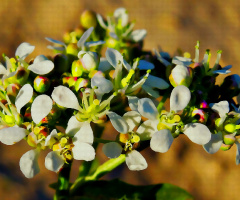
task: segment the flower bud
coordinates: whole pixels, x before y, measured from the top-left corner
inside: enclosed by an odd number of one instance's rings
[[[72,64],[71,73],[72,71],[72,76],[75,77],[80,77],[82,75],[83,71],[83,66],[80,60],[75,60]]]
[[[8,85],[7,90],[7,94],[12,103],[16,104],[15,103],[15,100],[17,95],[19,91],[21,86],[18,84],[15,83]]]
[[[80,17],[80,22],[83,27],[87,29],[89,29],[91,27],[95,27],[97,26],[97,22],[96,15],[93,11],[87,10],[85,10]]]
[[[51,83],[50,81],[47,77],[41,76],[37,76],[34,80],[34,88],[37,92],[42,93],[46,92],[49,88]]]
[[[208,116],[206,112],[205,112],[201,109],[199,109],[195,108],[192,112],[192,116],[197,119],[200,123],[203,123],[207,121]]]
[[[97,53],[96,52],[86,51],[80,51],[78,54],[78,56],[82,63],[84,69],[87,71],[95,70],[98,66],[100,61],[100,59]]]
[[[77,56],[78,55],[78,51],[79,51],[76,43],[71,43],[67,46],[66,51],[66,53],[73,56]]]
[[[192,69],[183,65],[177,65],[172,69],[171,73],[169,77],[170,83],[171,83],[173,87],[175,87],[179,85],[183,85],[187,87],[189,87],[192,81],[192,77],[193,77],[192,73]]]
[[[27,81],[30,71],[21,66],[17,68],[17,73],[14,75],[13,80],[14,78],[14,83],[18,83],[20,85],[24,85]]]
[[[228,135],[224,135],[223,140],[226,145],[233,145],[235,143],[236,139],[234,135],[232,134],[226,134]]]
[[[69,67],[68,61],[68,57],[66,55],[62,54],[57,54],[54,58],[54,70],[59,73],[63,73],[67,71],[68,71]]]
[[[206,101],[203,100],[200,104],[200,108],[208,108],[209,107]]]
[[[225,151],[229,150],[232,146],[233,145],[222,144],[220,148],[221,150]]]
[[[80,78],[76,81],[75,86],[75,90],[78,91],[82,88],[88,87],[89,83],[90,82],[86,79]]]

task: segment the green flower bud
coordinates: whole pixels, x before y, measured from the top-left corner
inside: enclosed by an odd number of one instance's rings
[[[49,79],[46,77],[41,76],[37,76],[34,80],[34,88],[37,92],[42,93],[46,92],[49,88],[51,83]]]
[[[221,150],[225,151],[229,150],[232,146],[233,145],[222,144],[220,148]]]
[[[54,70],[59,73],[63,73],[67,71],[68,71],[69,67],[68,61],[68,57],[66,55],[62,54],[57,54],[54,58]]]
[[[224,128],[227,132],[232,133],[236,131],[236,125],[234,124],[228,124],[224,126]]]
[[[21,66],[17,68],[17,72],[13,77],[13,79],[14,83],[18,83],[19,85],[23,85],[27,82],[30,71]]]
[[[91,27],[95,27],[97,26],[97,22],[96,15],[93,11],[87,10],[85,10],[82,14],[80,18],[80,22],[83,27],[87,29]]]
[[[230,135],[224,135],[223,140],[226,145],[233,145],[235,143],[236,139],[233,134],[228,134]]]
[[[72,76],[75,77],[80,77],[81,76],[83,72],[83,68],[82,64],[80,60],[75,60],[72,64]]]
[[[77,56],[78,55],[78,51],[79,51],[76,43],[71,43],[67,46],[66,51],[66,53],[70,55]]]
[[[75,90],[78,91],[79,91],[79,89],[83,88],[84,86],[84,88],[88,86],[89,85],[89,81],[86,79],[80,78],[76,81],[75,86]]]
[[[15,100],[17,95],[19,91],[21,86],[18,84],[14,83],[9,85],[8,84],[7,90],[7,94],[12,103],[15,104]]]

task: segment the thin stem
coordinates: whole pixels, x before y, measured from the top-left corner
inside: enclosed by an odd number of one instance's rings
[[[170,93],[166,92],[159,103],[157,107],[157,110],[160,112],[162,109],[165,103],[165,102],[169,96],[169,94]]]
[[[71,163],[67,164],[64,164],[64,165],[60,172],[59,171],[58,179],[58,183],[57,181],[58,186],[56,190],[56,195],[55,193],[54,199],[60,200],[64,200],[68,198],[69,196],[69,182],[71,167]]]
[[[84,182],[97,180],[106,174],[110,172],[114,169],[120,165],[124,162],[126,157],[125,157],[124,153],[117,158],[108,160],[105,163],[98,167],[96,171],[91,175],[84,177],[80,177],[74,182],[70,188],[70,195],[73,195],[79,188]]]

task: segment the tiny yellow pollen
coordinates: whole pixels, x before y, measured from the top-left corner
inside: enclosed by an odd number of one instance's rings
[[[185,52],[184,55],[185,58],[191,58],[191,54],[189,52]]]
[[[138,135],[134,135],[131,140],[133,143],[138,143],[140,141],[140,137]]]

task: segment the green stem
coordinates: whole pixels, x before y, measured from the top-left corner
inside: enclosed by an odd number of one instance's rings
[[[67,164],[64,164],[64,165],[60,172],[59,171],[58,180],[58,188],[56,189],[56,193],[54,197],[54,200],[56,199],[57,200],[63,200],[68,198],[69,196],[69,182],[71,167],[71,163]]]
[[[157,110],[160,112],[162,109],[165,103],[165,102],[169,96],[169,94],[170,93],[166,92],[159,103],[157,107]]]
[[[111,159],[109,160],[105,162],[105,163],[98,167],[96,171],[91,175],[85,177],[81,177],[77,178],[75,182],[74,182],[70,188],[70,195],[73,195],[79,188],[84,182],[97,180],[106,174],[110,172],[117,167],[122,164],[125,160],[125,155],[123,154],[118,157],[119,158]]]

